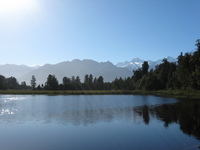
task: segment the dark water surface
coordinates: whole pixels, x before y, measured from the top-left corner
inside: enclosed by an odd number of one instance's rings
[[[165,98],[150,96],[116,95],[72,96],[46,96],[42,95],[38,96],[14,95],[0,95],[0,150],[113,150],[132,150],[145,149],[149,150],[160,149],[187,149],[199,149],[200,143],[200,100],[180,100],[172,98]]]

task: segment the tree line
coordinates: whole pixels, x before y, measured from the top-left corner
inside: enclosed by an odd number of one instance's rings
[[[111,83],[104,83],[104,78],[101,76],[93,78],[93,75],[91,74],[86,74],[84,78],[84,82],[82,83],[79,76],[72,76],[71,78],[67,77],[63,77],[62,82],[60,85],[55,75],[48,74],[47,80],[43,86],[43,84],[41,85],[36,86],[36,79],[34,75],[32,77],[31,83],[31,87],[32,89],[41,90],[110,90],[111,88],[110,86],[109,89],[106,85]]]
[[[6,78],[2,75],[0,75],[0,90],[4,90],[8,89],[12,90],[17,89],[30,89],[31,87],[26,85],[26,82],[22,82],[20,85],[15,77],[12,77]]]
[[[131,85],[134,85],[132,89],[153,90],[175,89],[187,90],[191,90],[192,89],[196,90],[200,90],[200,39],[198,39],[195,44],[196,48],[197,49],[193,52],[184,54],[184,56],[182,52],[178,57],[176,63],[171,63],[166,60],[168,59],[163,59],[163,62],[159,65],[156,66],[154,70],[152,68],[149,72],[148,70],[149,66],[148,67],[148,62],[144,62],[141,68],[134,71],[133,70],[134,74],[131,81],[132,81]]]
[[[163,59],[163,62],[155,67],[155,69],[149,70],[149,65],[147,61],[144,61],[141,68],[133,71],[133,76],[123,79],[120,77],[111,82],[104,82],[103,76],[95,77],[91,74],[86,74],[84,78],[84,82],[82,83],[79,76],[72,76],[71,78],[67,77],[63,77],[62,81],[59,85],[59,83],[55,75],[49,74],[45,83],[41,85],[37,85],[35,76],[33,75],[30,82],[31,86],[27,86],[26,82],[18,83],[16,78],[14,77],[5,78],[4,76],[0,75],[0,90],[13,89],[22,89],[45,90],[156,90],[175,89],[188,90],[192,89],[196,90],[200,90],[200,38],[196,42],[196,50],[190,53],[180,54],[177,59],[177,62],[170,62],[169,63],[167,59]]]

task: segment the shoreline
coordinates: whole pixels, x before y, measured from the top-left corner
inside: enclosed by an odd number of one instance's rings
[[[168,97],[179,98],[200,99],[200,91],[198,90],[164,90],[152,91],[134,90],[93,90],[75,91],[77,90],[62,91],[58,90],[58,91],[37,90],[1,90],[0,92],[1,96],[2,94],[9,95],[152,95],[162,97]]]

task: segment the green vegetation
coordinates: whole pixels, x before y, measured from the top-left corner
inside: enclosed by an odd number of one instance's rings
[[[1,89],[0,94],[4,94],[23,95],[152,95],[164,97],[184,98],[199,99],[200,99],[200,90],[184,91],[186,90],[162,90],[154,91],[136,90],[61,90],[38,90],[2,90]]]
[[[150,91],[150,93],[149,94],[158,96],[167,97],[182,98],[187,98],[196,99],[200,99],[200,90],[160,90],[158,91]]]
[[[168,59],[163,59],[163,62],[154,69],[149,70],[149,65],[147,61],[144,62],[141,68],[133,71],[133,76],[125,79],[120,78],[116,78],[113,82],[104,82],[104,78],[100,75],[98,78],[94,78],[92,74],[86,74],[82,84],[79,77],[72,76],[71,78],[65,77],[64,76],[61,85],[55,76],[50,74],[47,78],[46,84],[38,85],[36,88],[36,79],[33,74],[31,81],[31,86],[27,86],[25,82],[21,82],[21,86],[14,77],[6,78],[4,76],[0,75],[0,93],[5,94],[147,94],[151,94],[160,96],[179,97],[200,98],[200,39],[196,41],[196,51],[190,53],[180,54],[177,59],[178,59],[177,63],[171,63],[166,60]]]
[[[120,90],[63,90],[65,91],[57,90],[2,90],[1,92],[0,90],[0,94],[34,94],[51,95],[103,95],[120,94],[145,94],[145,92],[140,91]]]

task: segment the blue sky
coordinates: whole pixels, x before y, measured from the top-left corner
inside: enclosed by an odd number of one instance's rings
[[[145,60],[157,60],[169,56],[176,57],[182,52],[190,52],[195,50],[195,41],[200,38],[200,0],[120,0],[17,0],[20,3],[16,3],[15,0],[0,0],[0,64],[8,64],[43,65],[47,63],[53,64],[65,61],[70,61],[74,59],[92,59],[101,62],[110,61],[115,64],[138,57]],[[5,1],[10,2],[5,4]]]

